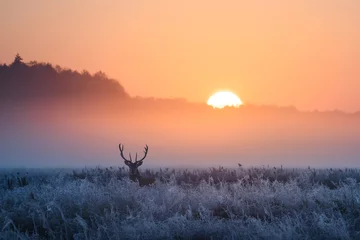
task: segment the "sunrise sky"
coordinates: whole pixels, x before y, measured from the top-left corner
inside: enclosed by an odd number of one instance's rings
[[[0,63],[11,63],[18,51],[26,63],[32,60],[43,61],[78,70],[86,69],[93,73],[100,70],[104,71],[107,75],[120,81],[131,96],[180,97],[199,102],[205,102],[214,91],[227,89],[234,91],[246,103],[286,105],[293,105],[302,110],[331,110],[336,108],[347,111],[360,110],[360,66],[360,0],[293,0],[213,1],[207,0],[187,1],[170,1],[166,0],[148,1],[114,1],[76,0],[48,1],[34,0],[30,1],[0,1],[0,27],[1,31],[0,50]]]

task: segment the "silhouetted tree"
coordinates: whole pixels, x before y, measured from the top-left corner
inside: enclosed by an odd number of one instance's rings
[[[108,77],[107,76],[104,72],[100,71],[99,71],[95,73],[94,76],[95,78],[102,79],[107,79]]]
[[[23,63],[22,62],[23,58],[18,54],[20,53],[17,53],[13,62],[13,64]]]
[[[58,65],[56,65],[55,68],[55,70],[59,73],[63,71],[63,69]]]
[[[34,66],[38,64],[38,62],[36,61],[31,61],[27,64],[30,66]]]
[[[104,73],[100,72],[92,75],[86,69],[81,73],[68,69],[64,69],[57,65],[55,68],[49,63],[40,63],[33,61],[23,64],[21,55],[17,54],[12,64],[8,67],[6,64],[0,65],[0,95],[4,99],[10,99],[15,101],[42,100],[57,100],[61,99],[66,100],[84,100],[90,102],[94,100],[97,101],[101,100],[108,101],[120,100],[129,97],[122,86],[116,81],[107,77]]]

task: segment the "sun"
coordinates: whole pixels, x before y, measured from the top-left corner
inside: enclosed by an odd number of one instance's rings
[[[243,103],[238,96],[237,96],[233,93],[229,91],[219,91],[214,94],[208,99],[207,104],[215,108],[224,108],[225,106],[234,107],[238,107],[243,104]]]

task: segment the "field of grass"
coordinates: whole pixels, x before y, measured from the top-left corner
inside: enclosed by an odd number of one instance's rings
[[[89,168],[77,170],[1,170],[0,175],[0,239],[225,239],[360,239],[360,169],[287,169],[271,167],[227,169],[220,167],[216,168],[191,170],[163,169],[156,172],[152,170],[143,171],[142,175],[154,175],[157,180],[154,186],[141,187],[128,179],[127,168]]]

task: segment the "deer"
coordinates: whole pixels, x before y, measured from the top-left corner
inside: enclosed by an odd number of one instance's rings
[[[154,184],[155,180],[155,178],[149,178],[141,176],[139,171],[138,168],[139,167],[143,164],[143,160],[146,158],[148,151],[148,145],[145,145],[144,150],[144,157],[139,160],[137,160],[137,152],[135,158],[135,162],[132,161],[131,153],[129,153],[129,158],[131,159],[126,159],[124,155],[124,146],[123,144],[119,144],[120,155],[124,161],[124,162],[129,168],[129,176],[130,180],[134,181],[139,183],[140,187]]]

